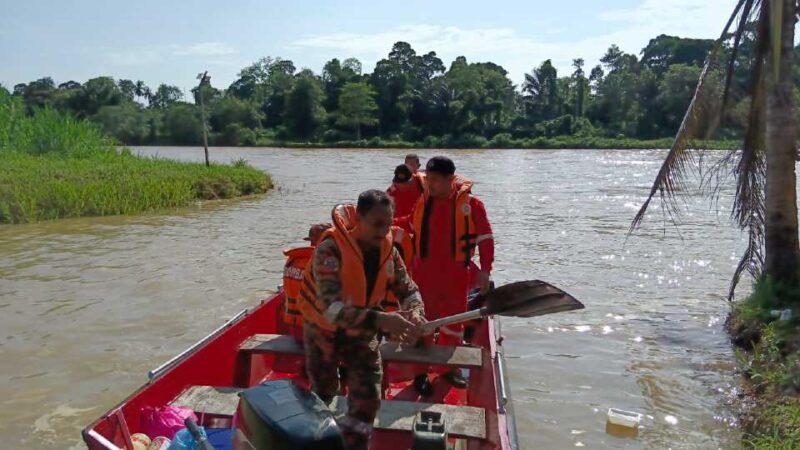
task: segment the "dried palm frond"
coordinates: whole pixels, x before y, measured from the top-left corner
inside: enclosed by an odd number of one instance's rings
[[[715,42],[705,63],[692,99],[674,140],[673,144],[662,165],[651,188],[650,193],[631,223],[629,234],[639,227],[653,198],[659,193],[665,214],[673,218],[679,214],[676,193],[684,186],[686,171],[693,162],[694,158],[688,147],[692,140],[698,138],[701,130],[708,130],[711,124],[718,124],[720,111],[711,104],[715,96],[708,92],[706,86],[717,62],[723,44],[729,37],[728,31],[733,23],[747,3],[752,3],[752,0],[739,0],[720,36]]]
[[[766,92],[765,65],[769,44],[769,22],[765,20],[769,12],[767,2],[761,2],[754,58],[752,66],[751,92],[752,96],[741,156],[734,170],[737,186],[732,212],[732,216],[739,227],[748,232],[748,245],[734,273],[730,286],[728,300],[732,299],[741,276],[746,269],[755,279],[759,276],[764,260],[762,252],[764,240],[765,192],[766,171],[764,138],[765,134]]]

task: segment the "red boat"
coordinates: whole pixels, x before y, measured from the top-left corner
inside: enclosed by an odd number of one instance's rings
[[[149,373],[150,381],[83,430],[83,438],[90,449],[134,448],[129,437],[139,431],[141,408],[169,405],[188,407],[195,411],[203,426],[211,428],[230,428],[240,390],[271,380],[292,379],[299,385],[307,384],[299,370],[303,352],[291,336],[280,334],[283,293],[278,293],[252,309],[244,310],[188,349]],[[495,321],[490,318],[480,321],[471,346],[434,347],[427,349],[405,348],[393,343],[383,343],[381,349],[384,367],[383,398],[369,447],[374,450],[408,450],[412,445],[412,422],[420,411],[441,412],[446,421],[449,440],[448,448],[476,450],[509,450],[517,448],[516,433],[505,373],[500,334]],[[411,366],[429,363],[434,392],[430,397],[420,398],[410,382]],[[458,368],[468,371],[468,389],[455,389],[435,376],[436,368]]]

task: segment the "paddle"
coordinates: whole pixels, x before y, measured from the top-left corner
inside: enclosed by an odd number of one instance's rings
[[[543,281],[537,280],[510,283],[499,287],[477,297],[474,302],[482,306],[477,309],[431,321],[421,325],[420,330],[423,335],[430,334],[440,327],[469,321],[488,316],[497,315],[516,317],[530,317],[579,309],[583,309],[584,305],[569,294]]]

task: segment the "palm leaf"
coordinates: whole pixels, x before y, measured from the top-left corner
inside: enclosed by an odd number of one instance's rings
[[[764,197],[766,173],[764,140],[765,136],[766,91],[765,66],[769,44],[769,23],[766,19],[769,12],[767,2],[761,2],[751,80],[751,104],[740,158],[734,170],[737,186],[732,212],[732,216],[739,227],[748,232],[748,245],[734,273],[730,286],[728,299],[732,300],[736,288],[744,271],[748,271],[754,278],[758,277],[763,264],[764,222],[765,210]]]
[[[742,37],[750,20],[750,15],[756,0],[748,0],[744,3],[738,27],[735,32],[729,61],[726,73],[722,101],[720,107],[721,111],[723,111],[727,105],[727,103],[733,78],[735,66]]]
[[[715,65],[723,43],[729,38],[728,31],[742,9],[751,0],[739,0],[720,36],[715,42],[710,51],[703,68],[695,92],[670,149],[654,181],[648,196],[631,223],[629,234],[641,225],[649,206],[656,194],[660,195],[661,202],[667,214],[673,218],[680,212],[677,203],[676,192],[683,187],[687,168],[694,159],[688,148],[691,141],[697,137],[704,124],[718,123],[719,110],[708,105],[714,96],[707,92],[706,85],[712,72],[711,68]]]

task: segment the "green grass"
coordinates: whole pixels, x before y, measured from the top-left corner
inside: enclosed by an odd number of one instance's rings
[[[800,311],[793,305],[800,305],[800,287],[777,284],[768,278],[757,282],[751,295],[735,305],[729,320],[729,330],[735,343],[741,347],[736,352],[746,381],[745,386],[753,405],[744,415],[742,422],[745,435],[744,443],[748,448],[767,449],[800,449],[800,317]],[[773,312],[787,308],[792,310],[792,319],[780,321]]]
[[[18,223],[70,217],[127,214],[186,205],[195,200],[226,198],[265,192],[272,187],[270,176],[250,166],[243,159],[228,165],[215,164],[207,168],[202,164],[133,156],[127,151],[118,152],[113,141],[104,136],[94,125],[48,110],[37,111],[33,116],[26,116],[20,102],[0,94],[0,223]]]

